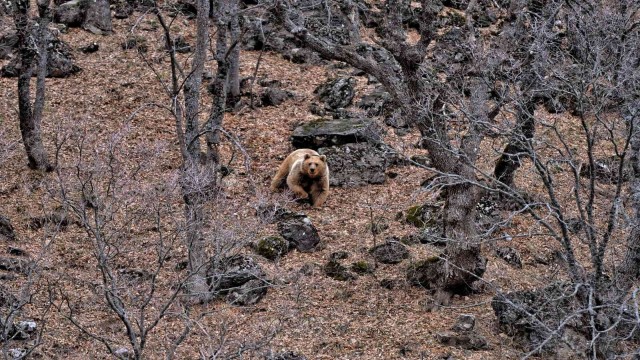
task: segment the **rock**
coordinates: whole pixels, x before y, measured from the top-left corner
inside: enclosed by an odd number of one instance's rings
[[[330,260],[337,261],[346,259],[349,257],[349,253],[345,251],[336,251],[329,255]]]
[[[582,332],[588,329],[577,314],[583,311],[583,307],[575,297],[575,285],[565,282],[556,282],[542,289],[518,291],[505,294],[498,294],[493,299],[491,305],[496,315],[500,331],[512,336],[517,344],[529,351],[536,349],[543,355],[559,354],[568,351],[577,358],[587,358],[588,346],[587,334]]]
[[[178,0],[173,6],[173,10],[181,14],[190,19],[196,18],[197,13],[197,8],[195,0]]]
[[[518,268],[522,268],[522,263],[520,255],[516,249],[509,247],[501,247],[496,250],[496,255],[504,260],[511,265]]]
[[[396,240],[388,240],[384,244],[378,245],[369,250],[372,256],[379,262],[386,264],[396,264],[409,257],[409,252],[403,244]]]
[[[37,327],[37,322],[30,320],[26,320],[24,321],[20,321],[12,326],[9,332],[9,337],[13,340],[26,340],[30,339],[32,334],[36,331]]]
[[[125,0],[121,0],[119,1],[115,1],[115,6],[114,17],[117,19],[125,19],[132,15],[134,10],[134,7],[129,3],[130,2]]]
[[[477,334],[472,333],[468,334],[457,334],[449,332],[444,332],[436,334],[436,339],[441,343],[445,345],[452,346],[468,350],[485,350],[489,349],[489,344],[485,338]]]
[[[275,353],[275,354],[271,353],[265,357],[265,360],[307,360],[307,358],[302,355],[297,354],[291,351],[286,351],[288,352]]]
[[[16,348],[12,348],[8,350],[8,353],[9,359],[13,359],[18,360],[24,359],[27,355],[27,349]]]
[[[315,275],[319,273],[321,269],[321,265],[314,263],[305,263],[297,272],[305,276],[311,276]]]
[[[330,185],[337,187],[355,187],[364,186],[370,184],[383,184],[386,180],[386,172],[389,166],[399,163],[397,155],[387,150],[382,146],[376,145],[369,143],[358,143],[356,144],[347,144],[339,146],[324,147],[317,150],[322,155],[326,155],[328,165],[330,169]]]
[[[247,282],[238,288],[231,289],[227,295],[226,300],[228,303],[239,306],[247,306],[254,305],[260,301],[267,293],[268,285],[265,281],[255,279]]]
[[[346,267],[339,263],[339,261],[335,259],[330,259],[324,267],[324,271],[326,275],[336,280],[340,281],[344,281],[353,280],[357,277],[346,268]]]
[[[16,297],[4,286],[0,283],[0,308],[5,308],[12,307],[17,301]]]
[[[440,272],[437,270],[437,266],[441,259],[435,256],[424,260],[416,261],[410,264],[407,270],[407,280],[412,285],[424,287],[426,289],[432,289],[437,283],[441,276]]]
[[[372,264],[366,261],[361,260],[356,262],[352,263],[351,268],[351,270],[358,274],[362,275],[365,274],[370,274],[374,272],[375,268]]]
[[[226,294],[232,289],[239,287],[252,280],[260,280],[264,278],[265,274],[261,267],[257,264],[253,258],[243,255],[235,255],[218,261],[214,258],[211,259],[210,265],[207,271],[207,282],[211,291],[215,294]]]
[[[314,52],[308,49],[304,48],[295,48],[283,51],[282,55],[284,59],[296,64],[306,64],[304,63],[313,64],[318,64],[322,63],[320,57]]]
[[[28,253],[27,251],[16,247],[10,246],[8,248],[8,253],[11,255],[15,256],[28,257]]]
[[[139,36],[129,35],[126,40],[125,42],[121,43],[121,46],[123,50],[137,49],[138,51],[142,53],[146,53],[148,51],[148,47],[146,39],[142,36]]]
[[[354,78],[349,77],[347,78],[340,78],[332,79],[317,87],[314,91],[319,97],[320,100],[326,104],[329,108],[334,109],[345,108],[350,106],[355,95],[355,91],[354,87],[356,82]]]
[[[132,352],[128,349],[124,347],[120,347],[120,348],[115,349],[114,354],[118,359],[132,359],[134,356]]]
[[[385,125],[389,126],[396,129],[396,133],[398,130],[407,131],[409,127],[407,123],[403,117],[399,109],[394,109],[385,117],[384,121]]]
[[[600,182],[607,184],[617,184],[619,181],[626,182],[632,178],[633,172],[630,162],[625,161],[622,171],[622,177],[618,177],[619,171],[619,166],[620,162],[618,156],[612,156],[607,158],[600,158],[595,160],[594,163],[595,171],[593,171],[595,179]],[[591,166],[587,163],[583,163],[580,168],[580,175],[587,178],[590,178]]]
[[[289,250],[289,242],[281,237],[275,236],[269,236],[260,240],[255,246],[255,251],[260,255],[270,260],[276,260],[285,255]]]
[[[18,37],[16,32],[8,32],[0,35],[0,60],[5,60],[10,59],[16,47],[18,41]]]
[[[22,259],[13,258],[7,257],[0,257],[0,270],[15,272],[25,272],[28,267],[28,262]]]
[[[282,237],[289,242],[291,246],[295,247],[299,252],[312,252],[321,240],[316,229],[307,216],[303,215],[290,218],[279,223],[278,224],[278,229]]]
[[[1,215],[0,216],[0,239],[4,239],[12,241],[16,239],[16,235],[13,227],[9,219]]]
[[[301,217],[306,216],[302,213],[293,212],[286,208],[282,207],[277,204],[260,204],[256,210],[256,215],[263,221],[269,223],[273,223],[284,220],[292,218]]]
[[[472,12],[472,16],[474,20],[477,27],[484,28],[488,27],[496,23],[498,19],[498,14],[496,10],[492,8],[484,6],[476,6]]]
[[[99,49],[99,44],[95,42],[92,43],[87,45],[80,48],[79,50],[83,53],[87,54],[97,52]]]
[[[465,10],[469,4],[469,0],[442,0],[442,5],[456,9],[461,10]]]
[[[389,290],[393,290],[399,288],[401,288],[404,282],[402,280],[394,279],[382,279],[380,282],[380,286],[384,288]]]
[[[89,5],[89,0],[74,0],[65,2],[55,7],[53,13],[53,22],[64,24],[70,27],[79,27],[84,22],[86,14],[87,9]]]
[[[83,22],[82,27],[94,34],[103,35],[111,33],[113,29],[111,19],[109,0],[87,0],[88,5],[85,18]]]
[[[433,228],[438,222],[442,215],[442,204],[438,203],[427,203],[422,205],[415,205],[410,207],[405,211],[404,216],[404,222],[412,225],[416,227],[423,228],[428,226]]]
[[[376,125],[372,121],[360,118],[344,118],[340,119],[319,119],[301,125],[295,128],[291,137],[292,145],[296,148],[306,148],[317,149],[323,147],[336,146],[351,143],[358,143],[370,141],[375,142],[380,140],[380,132]]]
[[[450,329],[455,332],[462,333],[468,332],[473,330],[475,326],[475,318],[473,315],[469,314],[463,314],[459,316],[455,325]]]
[[[286,100],[291,97],[290,93],[286,91],[276,87],[269,87],[260,95],[261,105],[264,106],[278,106]]]
[[[389,94],[383,90],[378,88],[369,94],[362,96],[361,100],[358,103],[358,107],[367,111],[367,115],[371,117],[375,116],[379,116],[388,111],[387,106],[390,104],[391,98]]]
[[[64,231],[67,226],[71,225],[73,221],[69,219],[67,212],[62,207],[58,207],[50,213],[43,216],[37,217],[32,217],[30,222],[28,226],[31,229],[36,230],[49,225],[54,226]]]
[[[77,73],[82,70],[73,62],[73,59],[71,49],[68,45],[49,32],[47,36],[49,43],[47,47],[48,55],[46,77],[51,78],[65,78]],[[17,56],[15,57],[0,70],[0,76],[5,77],[18,77],[19,63]],[[33,71],[31,76],[36,76],[37,75],[36,71]],[[36,64],[36,60],[32,65],[35,70]]]

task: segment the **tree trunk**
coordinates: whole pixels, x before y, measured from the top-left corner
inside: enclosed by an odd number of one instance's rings
[[[31,30],[30,21],[28,15],[29,2],[25,0],[19,0],[15,2],[14,19],[17,31],[19,52],[18,89],[19,122],[22,138],[27,155],[30,168],[47,171],[54,169],[49,162],[42,142],[41,131],[41,121],[45,95],[45,81],[47,61],[47,27],[49,18],[48,4],[43,3],[39,5],[41,16],[37,33],[37,50],[35,50],[30,42]],[[36,58],[38,53],[36,98],[32,109],[30,93],[30,82],[33,71],[33,64]]]
[[[514,175],[516,170],[521,166],[521,157],[528,153],[528,142],[533,138],[535,130],[535,121],[534,116],[535,106],[535,102],[533,98],[529,98],[522,107],[518,109],[516,127],[513,135],[495,166],[494,173],[494,177],[509,187],[513,186]]]
[[[239,44],[240,40],[241,31],[239,23],[239,5],[237,0],[229,0],[229,10],[227,14],[231,39],[228,72],[228,89],[227,89],[230,102],[234,104],[238,102],[240,97],[240,77],[239,72],[240,48]]]
[[[631,124],[629,125],[632,132],[630,146],[630,161],[633,171],[633,176],[630,183],[631,201],[634,214],[632,231],[627,239],[627,248],[623,262],[618,271],[619,275],[617,278],[618,284],[618,288],[623,290],[619,292],[625,297],[629,288],[637,281],[640,276],[640,113],[632,115]]]
[[[209,0],[198,0],[197,7],[197,21],[196,46],[193,59],[191,72],[185,84],[185,134],[186,156],[183,160],[182,175],[183,185],[183,197],[185,204],[185,216],[187,224],[186,245],[188,249],[188,268],[192,277],[187,290],[198,302],[203,302],[209,299],[208,287],[206,281],[206,269],[207,259],[203,232],[204,214],[204,205],[208,198],[207,194],[209,190],[211,172],[200,166],[199,116],[200,87],[206,58],[209,22]]]
[[[228,51],[227,40],[227,33],[228,15],[234,16],[224,2],[220,2],[216,17],[217,31],[216,52],[215,56],[217,64],[217,73],[211,85],[213,101],[211,110],[207,124],[207,134],[206,138],[207,146],[207,155],[210,166],[216,167],[219,163],[218,145],[220,141],[219,137],[227,101],[227,80],[232,77],[229,73],[232,66],[232,59],[227,60],[226,56]],[[237,16],[237,10],[234,15]]]

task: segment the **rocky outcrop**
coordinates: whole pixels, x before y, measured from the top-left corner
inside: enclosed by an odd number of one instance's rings
[[[291,137],[292,145],[296,148],[306,148],[317,149],[323,147],[335,146],[345,144],[372,141],[376,141],[380,139],[380,131],[373,121],[360,118],[343,118],[339,119],[318,119],[298,126],[293,132]]]

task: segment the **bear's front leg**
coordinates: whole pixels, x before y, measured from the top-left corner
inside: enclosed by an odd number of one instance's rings
[[[309,194],[305,191],[303,187],[298,184],[298,179],[295,178],[295,176],[289,176],[287,179],[287,184],[290,190],[300,199],[305,199],[309,198]]]
[[[318,208],[322,206],[328,197],[329,192],[330,191],[319,184],[314,184],[312,187],[311,192],[311,196],[313,207]]]

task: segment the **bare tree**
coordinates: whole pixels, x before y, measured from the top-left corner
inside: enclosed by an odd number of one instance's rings
[[[20,128],[29,163],[29,168],[49,171],[53,169],[47,158],[46,152],[42,142],[41,125],[45,99],[45,78],[47,70],[47,47],[49,39],[48,26],[51,19],[51,13],[48,0],[37,1],[39,18],[36,27],[29,16],[30,2],[25,0],[14,0],[13,5],[13,17],[17,31],[19,59],[18,82],[18,97]],[[35,99],[32,106],[30,92],[31,87],[30,81],[35,64],[37,78]]]
[[[496,101],[491,105],[490,92],[495,85],[489,81],[492,66],[487,48],[477,40],[471,21],[468,28],[459,30],[458,46],[469,56],[469,61],[455,74],[439,74],[433,70],[438,64],[427,49],[436,42],[438,6],[430,1],[421,1],[419,37],[414,43],[410,41],[402,21],[403,12],[410,6],[407,2],[393,0],[385,2],[383,10],[384,17],[371,44],[360,38],[354,6],[338,6],[329,1],[333,17],[343,15],[343,21],[347,24],[349,44],[343,45],[305,28],[305,13],[284,1],[276,1],[276,12],[287,30],[297,37],[301,42],[327,59],[340,60],[377,78],[391,96],[405,122],[418,128],[422,137],[422,146],[428,150],[432,166],[436,172],[447,176],[446,185],[442,187],[445,199],[444,220],[445,236],[449,240],[440,260],[433,263],[434,281],[433,288],[439,289],[436,304],[447,302],[452,293],[465,293],[484,272],[486,260],[480,253],[480,246],[474,222],[477,203],[482,193],[472,184],[475,180],[475,167],[484,133],[484,126],[497,115],[500,104]],[[457,128],[466,130],[464,136],[450,137],[450,131],[452,126],[451,109],[461,114],[462,123]],[[472,96],[466,99],[459,96],[458,89],[463,86],[469,89]],[[481,66],[486,66],[486,70],[476,72]]]
[[[640,75],[637,65],[640,59],[636,50],[640,43],[639,7],[637,3],[624,1],[578,3],[559,1],[548,1],[540,4],[541,8],[519,13],[537,39],[527,43],[532,59],[527,68],[534,81],[533,92],[508,92],[507,101],[515,110],[518,125],[513,131],[503,128],[497,131],[511,134],[511,143],[505,150],[499,163],[511,169],[505,172],[495,171],[497,179],[492,190],[498,192],[517,208],[516,212],[530,215],[542,230],[541,235],[555,239],[560,247],[568,278],[567,291],[555,298],[551,294],[543,300],[564,308],[558,312],[543,305],[528,307],[501,297],[544,334],[525,358],[557,344],[569,327],[585,338],[582,344],[574,344],[577,352],[592,359],[628,355],[637,337],[637,309],[637,278],[640,268],[637,226],[638,222],[637,186],[638,126],[638,94]],[[525,158],[528,163],[525,176],[543,189],[543,195],[531,196],[514,187],[513,174]],[[542,99],[559,101],[570,113],[563,114],[564,120],[535,109]]]

